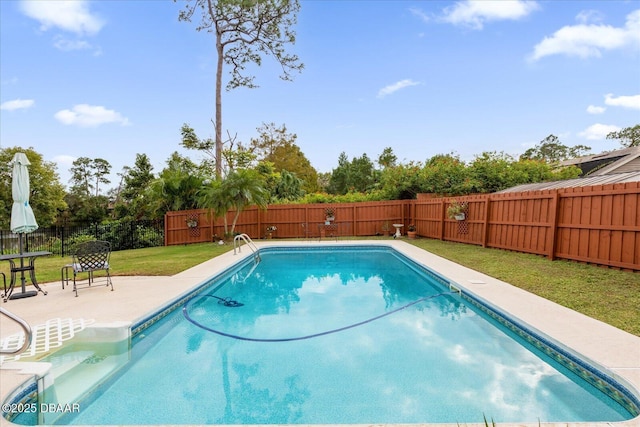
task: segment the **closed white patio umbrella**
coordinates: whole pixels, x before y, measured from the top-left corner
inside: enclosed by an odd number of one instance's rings
[[[11,231],[19,234],[19,250],[21,255],[23,252],[23,244],[24,234],[34,232],[38,227],[33,211],[29,203],[30,191],[30,184],[28,167],[30,163],[25,153],[19,153],[15,154],[10,163],[13,167],[12,172],[12,193],[13,201],[10,225]],[[22,293],[12,296],[13,298],[18,297],[24,297],[37,295],[37,291],[26,292],[25,287],[25,283],[24,272],[22,272]],[[23,260],[21,257],[20,262],[20,268],[24,267]]]
[[[30,163],[27,157],[24,153],[16,153],[11,161],[13,166],[12,173],[12,192],[13,202],[10,226],[12,232],[17,233],[30,233],[36,230],[38,227],[33,211],[29,203],[30,191],[30,184],[28,167]]]

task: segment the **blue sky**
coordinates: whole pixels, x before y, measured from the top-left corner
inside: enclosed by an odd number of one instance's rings
[[[607,133],[640,123],[640,1],[381,1],[342,1],[302,0],[296,28],[298,42],[288,50],[299,55],[306,68],[291,82],[281,81],[275,61],[266,57],[261,68],[252,68],[259,89],[240,88],[223,93],[223,128],[246,145],[264,121],[283,125],[298,136],[297,143],[318,172],[331,172],[343,150],[350,158],[367,154],[374,162],[385,147],[391,147],[401,162],[423,161],[437,154],[455,153],[467,162],[486,150],[518,155],[553,133],[566,145],[588,144],[594,153],[620,148],[618,142],[604,139]],[[111,1],[0,0],[0,146],[32,147],[57,165],[62,184],[68,185],[70,163],[77,157],[104,158],[112,164],[112,187],[124,166],[133,166],[136,153],[147,153],[158,173],[173,150],[189,155],[198,162],[199,155],[179,147],[181,124],[189,123],[200,137],[213,137],[215,56],[213,37],[177,20],[181,4],[169,0]]]

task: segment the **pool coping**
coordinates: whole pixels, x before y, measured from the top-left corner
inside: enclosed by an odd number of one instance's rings
[[[437,272],[456,283],[465,292],[489,303],[551,341],[560,343],[596,368],[610,372],[613,378],[629,389],[636,397],[640,397],[640,338],[498,280],[435,255],[399,239],[395,240],[283,241],[278,240],[255,242],[258,247],[273,247],[345,245],[387,246],[410,258],[423,267]],[[127,321],[135,325],[158,311],[172,301],[178,300],[205,283],[208,278],[219,273],[251,256],[250,248],[244,247],[237,256],[231,251],[171,277],[137,278],[114,277],[115,292],[106,294],[97,289],[81,292],[79,298],[74,298],[68,290],[66,295],[57,283],[44,285],[51,295],[7,302],[3,306],[33,324],[38,324],[38,319],[54,317],[62,311],[68,316],[96,317],[98,322]],[[0,401],[4,401],[13,389],[32,378],[33,374],[20,372],[19,368],[26,363],[6,362],[0,369]],[[640,427],[640,416],[628,421],[609,423],[542,423],[546,426],[611,426]],[[97,308],[105,306],[105,301],[113,301],[121,309],[102,312]],[[2,337],[6,336],[7,321],[0,321]],[[17,425],[1,418],[0,426],[13,426]],[[153,291],[152,297],[147,293],[140,294],[141,286]],[[51,304],[50,300],[57,299],[61,304]],[[441,426],[458,424],[431,424]],[[100,307],[92,307],[93,302]],[[523,423],[518,425],[535,425]]]

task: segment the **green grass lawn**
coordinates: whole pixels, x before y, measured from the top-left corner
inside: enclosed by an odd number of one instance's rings
[[[136,276],[170,276],[178,273],[228,251],[233,249],[233,245],[217,245],[210,243],[147,248],[112,252],[110,260],[111,274],[115,276]],[[72,262],[72,257],[49,256],[39,258],[35,261],[38,283],[61,281],[61,267]],[[5,262],[0,265],[0,270],[9,277],[9,263]]]
[[[543,257],[532,255],[428,239],[406,240],[432,253],[506,282],[594,318],[598,319],[640,337],[640,273],[627,272],[561,260],[551,261]],[[112,275],[128,275],[163,276],[173,275],[232,249],[232,245],[219,245],[208,243],[182,246],[159,247],[113,252],[111,256]],[[60,281],[60,268],[70,262],[72,258],[51,256],[36,260],[37,280],[42,283]],[[0,264],[0,270],[8,275],[8,262]]]

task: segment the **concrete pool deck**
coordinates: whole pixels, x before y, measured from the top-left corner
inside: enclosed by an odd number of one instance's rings
[[[312,245],[310,246],[358,244],[390,246],[460,285],[464,289],[523,322],[566,347],[597,368],[604,368],[618,381],[629,388],[636,396],[640,395],[640,337],[628,333],[522,290],[506,283],[439,257],[401,240],[377,241],[275,241],[256,242],[257,247]],[[167,302],[186,293],[212,276],[223,271],[243,258],[252,254],[248,247],[244,247],[240,254],[234,255],[233,250],[171,277],[113,277],[114,292],[104,286],[81,290],[77,299],[68,286],[62,291],[60,281],[40,285],[49,295],[0,302],[0,306],[24,319],[33,327],[54,318],[92,319],[97,323],[109,323],[119,321],[133,323],[164,306]],[[14,389],[28,380],[34,374],[23,372],[21,366],[26,363],[8,361],[0,366],[0,402],[4,402]],[[545,426],[609,426],[640,427],[640,416],[632,420],[616,423],[544,423]],[[0,316],[0,339],[20,331],[19,326],[4,316]],[[1,417],[0,426],[16,426]]]

